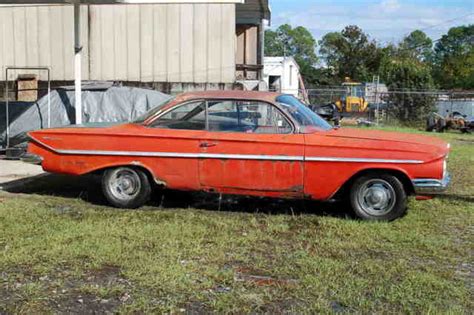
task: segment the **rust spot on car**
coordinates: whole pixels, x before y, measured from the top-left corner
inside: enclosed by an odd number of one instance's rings
[[[155,177],[151,171],[149,172],[152,174],[154,182],[158,185],[161,186],[167,186],[167,183],[164,181],[160,179]],[[137,161],[132,161],[130,164],[134,166],[139,166],[149,171],[141,162]]]
[[[303,191],[303,185],[295,185],[297,186],[292,186],[287,188],[275,189],[271,189],[259,188],[251,189],[243,187],[225,186],[221,188],[228,189],[237,189],[245,191],[266,192],[287,192],[293,196],[300,195]]]
[[[297,185],[290,187],[290,191],[295,192],[302,192],[304,190],[304,186],[302,185]]]

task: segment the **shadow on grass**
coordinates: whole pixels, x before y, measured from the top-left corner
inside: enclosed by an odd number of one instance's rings
[[[438,197],[438,198],[450,201],[458,201],[469,202],[474,203],[474,197],[472,196],[466,195],[448,194],[443,194],[439,196]]]
[[[285,214],[289,215],[310,214],[343,218],[353,218],[349,206],[339,202],[330,202],[326,203],[307,200],[298,200],[222,195],[203,192],[191,192],[171,190],[162,190],[156,189],[148,206],[155,207],[160,209],[189,208],[217,211],[248,213]],[[103,195],[100,182],[101,177],[96,175],[72,176],[53,174],[42,174],[33,177],[11,181],[0,185],[1,189],[10,193],[35,194],[40,195],[79,199],[97,205],[108,206],[107,201]]]

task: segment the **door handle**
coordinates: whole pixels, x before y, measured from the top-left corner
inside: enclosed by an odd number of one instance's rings
[[[207,142],[201,142],[199,146],[202,148],[206,148],[213,147],[217,145],[217,143]]]

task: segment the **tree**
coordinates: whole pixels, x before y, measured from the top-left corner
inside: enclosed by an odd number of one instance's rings
[[[415,92],[421,90],[430,90],[434,88],[434,83],[431,74],[431,67],[426,63],[410,56],[406,54],[403,45],[398,46],[400,47],[390,46],[386,47],[387,55],[381,66],[382,80],[386,83],[388,88],[392,93],[389,94],[388,101],[390,108],[390,114],[399,121],[408,124],[422,120],[434,109],[434,97],[428,94],[422,94]]]
[[[285,56],[287,48],[283,38],[283,33],[281,30],[282,26],[280,26],[276,31],[270,30],[266,30],[264,39],[265,41],[264,46],[265,44],[265,55],[268,56]]]
[[[428,62],[431,60],[432,56],[433,41],[422,31],[416,30],[407,35],[403,40],[400,45],[401,50],[409,56],[417,59],[420,61],[424,61]]]
[[[447,34],[443,36],[435,46],[434,53],[434,63],[433,76],[441,88],[448,89],[462,88],[463,89],[474,89],[474,23],[473,25],[454,27],[449,30]]]
[[[318,60],[315,50],[316,46],[316,41],[308,30],[301,26],[293,28],[289,24],[285,24],[278,27],[275,31],[271,30],[267,30],[265,33],[265,56],[293,56],[298,64],[303,78],[309,78],[313,76],[314,67]]]
[[[367,81],[372,79],[372,75],[377,74],[383,57],[383,52],[375,41],[370,41],[367,35],[357,26],[352,25],[339,32],[333,32],[326,34],[319,43],[320,47],[320,53],[329,68],[333,69],[335,75],[342,81],[345,77],[349,77],[353,80],[360,81]]]

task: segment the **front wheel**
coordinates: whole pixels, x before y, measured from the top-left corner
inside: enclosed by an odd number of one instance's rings
[[[149,181],[145,173],[138,169],[127,167],[119,167],[112,169],[106,170],[103,175],[102,182],[102,189],[105,196],[112,205],[119,208],[127,208],[134,209],[143,206],[150,198],[152,189]]]
[[[370,174],[358,178],[352,185],[350,193],[350,202],[353,210],[358,217],[367,220],[392,221],[404,215],[407,209],[407,195],[403,185],[398,178],[392,175],[384,174]]]

